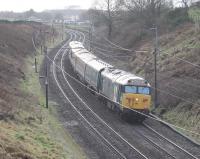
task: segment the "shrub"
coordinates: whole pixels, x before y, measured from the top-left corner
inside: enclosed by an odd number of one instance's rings
[[[184,8],[177,8],[169,12],[168,13],[166,16],[166,18],[168,25],[172,27],[176,27],[183,24],[183,23],[190,22],[190,18],[189,17],[186,9]]]

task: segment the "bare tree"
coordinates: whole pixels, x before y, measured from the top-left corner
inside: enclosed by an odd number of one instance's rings
[[[107,17],[108,21],[108,29],[109,29],[108,33],[108,37],[111,38],[112,28],[112,22],[111,9],[111,0],[106,0],[107,5],[108,19]]]
[[[189,6],[192,4],[193,0],[180,0],[179,3],[181,3],[185,9],[185,15],[189,16],[188,15]]]
[[[25,18],[30,18],[30,17],[35,15],[36,13],[33,9],[29,9],[31,10],[24,12]]]
[[[147,26],[148,25],[152,25],[157,23],[157,18],[160,16],[162,8],[165,6],[168,1],[166,0],[122,0],[122,4],[130,11],[135,15],[139,17],[144,19]]]
[[[101,12],[99,12],[104,19],[106,23],[106,24],[108,27],[108,38],[111,39],[113,27],[113,23],[117,8],[116,9],[117,0],[104,0],[102,1],[97,4],[96,5],[96,9],[100,11]]]
[[[181,0],[181,3],[185,6],[183,7],[188,8],[189,6],[189,1],[191,0]]]
[[[180,3],[182,3],[184,7],[184,8],[188,9],[190,5],[194,2],[196,1],[192,0],[180,0]]]

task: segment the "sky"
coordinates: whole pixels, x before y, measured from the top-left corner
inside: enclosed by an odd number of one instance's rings
[[[23,12],[32,9],[33,9],[38,12],[49,9],[64,9],[68,7],[68,6],[77,5],[81,7],[79,8],[87,9],[91,7],[94,1],[95,0],[0,0],[0,11],[6,11]]]
[[[23,12],[32,9],[38,12],[45,10],[56,9],[64,9],[74,5],[77,6],[77,5],[81,7],[79,8],[86,9],[87,9],[91,7],[95,2],[95,1],[99,1],[97,0],[0,0],[0,11],[6,11]],[[175,2],[181,1],[179,0],[172,0]],[[98,0],[100,1],[102,0]]]

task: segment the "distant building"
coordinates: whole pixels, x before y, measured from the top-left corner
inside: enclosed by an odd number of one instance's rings
[[[38,18],[34,16],[32,16],[28,18],[27,21],[42,22],[42,19]]]
[[[191,5],[196,6],[200,7],[200,1],[196,1],[198,2],[195,2]]]

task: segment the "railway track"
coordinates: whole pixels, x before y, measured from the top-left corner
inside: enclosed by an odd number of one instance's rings
[[[170,151],[171,153],[170,155],[174,157],[175,158],[179,158],[181,159],[187,156],[188,159],[190,158],[194,159],[198,159],[197,157],[186,150],[175,143],[158,132],[148,125],[149,124],[144,123],[141,125],[150,131],[147,132],[151,132],[157,137],[153,137],[157,140],[161,140],[156,142],[150,139],[151,138],[145,135],[144,136],[153,142],[155,143],[159,143],[159,141],[162,145],[160,146],[159,147],[163,149],[169,153]],[[167,144],[172,146],[169,147],[163,147],[163,142],[164,144],[165,142],[170,144]],[[176,156],[177,152],[180,152],[178,153],[184,155],[182,156]]]
[[[159,139],[163,141],[162,143],[160,142],[160,144],[157,144],[159,142],[156,142],[146,135],[143,134],[144,131],[137,131],[143,138],[153,144],[154,146],[163,151],[169,156],[173,158],[192,158],[197,159],[200,157],[197,157],[174,142],[158,132],[148,125],[149,124],[143,123],[143,127],[144,127],[150,131],[147,132],[152,132],[156,135],[155,139],[159,140]],[[109,51],[115,58],[115,54],[113,55],[113,52],[110,50],[106,50],[98,47],[94,47],[96,48],[98,53],[102,54],[102,51],[108,53]],[[109,42],[110,47],[115,47],[120,49],[124,49],[124,48],[121,47],[117,45],[112,43],[113,42]],[[159,146],[161,144],[162,146],[164,142],[167,142],[169,146],[170,145],[172,146],[168,148],[165,147]],[[175,152],[176,151],[180,153],[178,154],[185,154],[185,156],[177,156]],[[172,151],[169,149],[173,149],[174,153],[173,151],[171,154],[168,152]],[[131,51],[126,49],[124,50]],[[116,57],[120,57],[119,55]],[[121,57],[125,57],[127,56],[123,56]],[[188,140],[187,137],[186,139]],[[107,56],[109,56],[108,54]],[[118,58],[117,60],[119,60]],[[162,124],[164,124],[163,122]]]
[[[105,123],[101,118],[100,122],[99,119],[95,113],[91,113],[92,110],[89,107],[86,103],[84,103],[82,99],[78,95],[70,84],[64,73],[62,69],[63,76],[67,84],[66,86],[65,84],[65,90],[69,90],[67,92],[62,88],[57,77],[56,70],[59,66],[56,61],[58,57],[62,54],[61,61],[61,68],[64,68],[63,67],[63,60],[67,52],[67,50],[66,49],[63,53],[60,49],[55,56],[53,62],[53,70],[54,78],[60,90],[63,94],[66,99],[83,120],[87,123],[98,136],[102,138],[102,139],[110,148],[111,149],[115,151],[120,158],[132,158],[130,157],[137,158],[143,158],[147,159],[147,157],[145,156],[138,150],[121,136]],[[69,92],[70,88],[73,93]],[[73,37],[77,38],[77,35]],[[66,45],[62,46],[66,48]],[[84,36],[83,39],[84,41]],[[79,40],[81,39],[80,37]]]
[[[114,154],[115,158],[156,158],[156,156],[148,155],[148,152],[143,152],[145,151],[138,148],[141,146],[135,146],[133,142],[132,142],[130,138],[125,138],[123,134],[123,137],[120,132],[121,130],[117,129],[117,131],[113,128],[105,121],[92,110],[90,105],[86,103],[84,99],[79,95],[77,88],[73,88],[73,85],[70,83],[73,83],[75,79],[69,72],[73,71],[72,68],[66,68],[64,62],[67,61],[67,55],[68,51],[61,48],[54,57],[53,61],[53,75],[57,85],[60,90],[65,98],[70,104],[77,113],[84,121],[86,125],[90,127],[90,131],[93,131],[98,137],[102,139],[102,140],[109,150],[109,152]],[[139,134],[137,135],[143,138],[144,143],[147,143],[152,146],[152,151],[159,152],[161,157],[163,154],[163,158],[171,158],[180,159],[178,158],[198,159],[198,158],[174,143],[168,140],[161,135],[155,134],[159,132],[156,132],[147,127],[147,125],[143,125],[141,128],[132,130]],[[74,40],[80,41],[84,43],[86,38],[83,32],[77,31],[75,32],[71,30],[70,32],[71,36],[67,43],[62,48],[67,47],[69,41]],[[79,81],[80,88],[81,87],[85,88]],[[153,136],[152,132],[155,133]],[[163,148],[163,143],[165,143]],[[61,70],[63,71],[56,71]]]
[[[145,135],[142,133],[146,131],[140,131],[136,130],[142,137],[156,147],[164,152],[169,156],[173,158],[192,158],[197,159],[200,157],[197,157],[188,151],[178,145],[174,142],[167,138],[166,137],[155,130],[148,125],[144,123],[143,126],[144,127],[150,131],[147,132],[153,132],[156,136],[155,138],[154,136],[154,140],[149,137],[147,136],[149,135]],[[109,50],[105,50],[98,47],[96,47],[98,54],[99,52],[99,50],[106,52],[111,52],[111,53],[113,52]],[[165,141],[166,142],[169,143],[167,144],[172,146],[167,148],[166,145],[165,147],[159,145],[164,145]],[[118,48],[122,49],[124,48],[118,47],[115,44],[111,43],[110,43],[108,44],[112,46],[110,47],[116,46]],[[179,154],[183,154],[183,156],[177,156],[176,152],[179,152]],[[155,142],[155,139],[158,140],[160,140],[159,139],[163,141],[162,143],[159,141]],[[169,149],[173,149],[173,153],[172,150]],[[100,54],[102,53],[101,51]],[[116,56],[119,57],[121,56]]]

